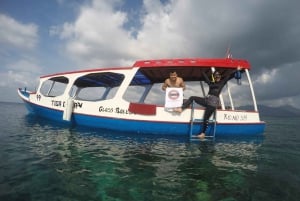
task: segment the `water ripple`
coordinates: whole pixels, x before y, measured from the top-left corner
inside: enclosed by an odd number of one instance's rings
[[[0,117],[2,122],[2,129],[0,135],[0,190],[0,200],[131,200],[161,200],[165,201],[198,200],[298,200],[299,195],[300,173],[300,138],[297,131],[299,119],[290,120],[285,128],[281,119],[271,119],[264,138],[236,139],[218,139],[214,142],[190,142],[185,138],[180,139],[162,136],[155,137],[130,134],[122,134],[104,130],[95,130],[88,128],[74,128],[54,123],[28,115],[15,105],[6,105],[5,110],[7,118]]]

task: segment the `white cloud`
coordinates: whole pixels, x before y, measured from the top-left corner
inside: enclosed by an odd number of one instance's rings
[[[72,58],[76,60],[84,66],[89,66],[102,65],[110,62],[114,60],[120,61],[126,59],[128,54],[128,49],[125,47],[130,47],[130,33],[124,30],[122,26],[126,23],[127,19],[126,13],[114,10],[115,2],[117,1],[93,1],[91,5],[86,5],[81,8],[80,14],[74,23],[65,23],[61,28],[55,27],[52,28],[52,34],[59,34],[61,39],[65,39],[67,41],[66,50]]]
[[[299,84],[298,82],[300,71],[298,67],[300,65],[299,61],[295,63],[287,64],[276,68],[264,71],[260,76],[256,76],[254,80],[254,86],[256,90],[256,93],[259,98],[259,100],[268,105],[274,106],[283,105],[281,104],[287,105],[291,105],[299,108],[299,103],[300,91],[298,86]]]
[[[266,100],[259,102],[262,104],[273,107],[284,106],[285,106],[289,105],[294,107],[300,109],[299,105],[300,99],[300,95],[296,95],[298,96],[287,97],[283,97],[276,99],[270,100]]]
[[[8,65],[7,68],[13,71],[22,72],[28,72],[32,74],[39,74],[41,73],[41,69],[37,64],[38,62],[31,58],[29,58],[27,57],[25,61],[25,59],[17,61]]]
[[[168,57],[172,55],[179,56],[183,54],[187,55],[188,48],[185,49],[186,37],[180,32],[182,29],[176,21],[175,14],[171,13],[172,4],[163,5],[158,1],[145,1],[145,5],[146,15],[140,16],[143,23],[142,27],[134,38],[132,31],[137,28],[127,30],[123,27],[128,21],[127,13],[115,10],[116,2],[104,1],[93,1],[92,5],[86,5],[81,8],[80,14],[74,23],[67,22],[61,27],[52,27],[51,34],[59,34],[61,39],[65,39],[67,42],[66,50],[72,58],[76,59],[80,63],[86,66],[113,65],[132,65],[133,61],[137,59],[143,59]]]
[[[47,71],[60,71],[57,66],[68,66],[68,59],[73,60],[72,68],[85,68],[121,65],[132,65],[135,60],[174,57],[224,57],[227,46],[231,44],[231,51],[234,57],[249,59],[253,66],[251,76],[254,80],[254,87],[259,101],[285,103],[295,103],[300,93],[297,82],[299,71],[299,41],[297,37],[299,30],[296,25],[299,20],[298,9],[300,1],[292,1],[288,4],[281,1],[259,1],[239,2],[232,0],[221,2],[202,0],[171,0],[167,1],[153,0],[144,0],[142,9],[125,9],[121,6],[132,4],[119,0],[92,0],[82,1],[72,4],[64,0],[57,0],[60,9],[65,9],[66,14],[73,9],[72,17],[57,26],[41,24],[41,28],[50,28],[50,35],[59,37],[49,41],[60,42],[52,45],[49,52],[46,46],[40,53],[41,57],[35,58],[29,50],[33,50],[38,44],[38,26],[32,23],[25,24],[5,15],[0,15],[0,58],[4,64],[0,68],[9,69],[12,73],[1,73],[2,83],[10,81],[4,78],[9,75],[12,80],[26,79],[12,76],[18,71],[25,76],[28,71],[43,73],[36,64],[44,62],[44,66],[48,66]],[[10,53],[11,48],[18,52],[17,58],[13,58]],[[53,52],[62,53],[57,58]],[[280,12],[283,10],[289,10],[289,12]],[[50,54],[45,56],[45,52]],[[24,70],[25,66],[28,70]]]
[[[274,77],[277,75],[278,71],[278,69],[271,69],[269,70],[268,70],[260,75],[260,76],[257,77],[256,80],[255,80],[258,85],[269,84],[267,83],[273,82]]]
[[[31,87],[31,88],[35,86],[37,82],[37,80],[41,72],[41,70],[32,58],[28,58],[25,60],[20,60],[10,64],[7,67],[8,70],[4,72],[0,72],[0,86],[3,87],[11,87],[16,88],[25,86],[27,87]]]
[[[0,100],[1,101],[16,102],[20,102],[20,99],[18,98],[16,89],[19,88],[26,88],[31,91],[35,91],[36,87],[38,83],[38,77],[30,72],[22,72],[10,70],[6,72],[0,72],[0,90],[2,94],[5,94],[5,96],[2,96]]]
[[[21,23],[10,17],[2,14],[0,14],[0,43],[1,47],[0,54],[1,67],[0,76],[0,90],[6,93],[5,97],[0,98],[3,101],[17,101],[16,89],[20,87],[27,87],[32,89],[36,86],[37,82],[38,75],[41,71],[37,64],[38,62],[34,55],[37,45],[39,37],[38,34],[38,26],[32,23],[26,24]]]
[[[124,25],[128,22],[128,18],[129,14],[116,9],[116,5],[119,5],[120,1],[100,1],[94,0],[91,4],[82,6],[81,11],[77,19],[73,23],[67,22],[61,28],[53,27],[52,32],[60,35],[61,39],[65,39],[67,43],[66,49],[70,56],[82,64],[94,66],[105,65],[122,65],[121,61],[133,61],[137,59],[143,59],[173,57],[203,57],[208,56],[213,57],[224,56],[227,47],[231,39],[238,35],[247,31],[254,20],[252,16],[252,13],[242,8],[238,10],[229,3],[222,3],[216,6],[213,2],[195,1],[187,0],[183,1],[173,0],[163,4],[158,0],[144,0],[144,8],[141,8],[140,16],[141,28],[132,27],[126,30]],[[250,8],[260,7],[257,4],[243,3]],[[133,30],[137,33],[133,36]]]
[[[169,57],[171,56],[175,57],[187,55],[190,50],[186,48],[187,38],[183,31],[184,25],[182,28],[179,22],[181,21],[177,21],[178,18],[174,12],[176,10],[175,5],[169,4],[163,5],[158,1],[145,1],[145,6],[146,14],[143,19],[143,25],[142,29],[138,32],[137,39],[134,44],[135,50],[133,52],[141,58],[156,58]],[[176,3],[175,1],[170,3]]]
[[[0,44],[7,46],[11,46],[15,48],[27,49],[31,49],[35,47],[37,45],[38,39],[38,29],[37,25],[31,23],[29,24],[23,24],[6,15],[0,14]]]

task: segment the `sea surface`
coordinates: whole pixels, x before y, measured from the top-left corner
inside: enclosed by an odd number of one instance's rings
[[[239,138],[225,138],[201,142],[190,142],[188,138],[181,138],[161,136],[157,137],[112,132],[105,130],[97,130],[89,128],[70,127],[28,115],[23,104],[11,103],[0,103],[0,201],[94,201],[208,201],[212,200],[233,201],[300,201],[300,118],[261,117],[267,124],[263,137]]]

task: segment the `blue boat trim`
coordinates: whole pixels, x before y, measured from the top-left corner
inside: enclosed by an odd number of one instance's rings
[[[45,107],[30,102],[23,98],[23,100],[26,104],[27,109],[31,112],[39,116],[45,117],[45,118],[74,125],[115,130],[122,132],[131,132],[145,134],[166,135],[189,136],[189,131],[190,125],[186,123],[161,122],[157,122],[138,120],[133,120],[112,118],[73,113],[72,116],[71,122],[64,121],[62,117],[63,115],[63,111]],[[216,136],[233,136],[238,135],[245,136],[258,135],[263,133],[265,126],[265,122],[258,122],[260,123],[234,124],[223,124],[217,123],[216,128]],[[201,123],[195,123],[192,130],[193,135],[198,134],[201,128]],[[208,135],[209,136],[213,129],[213,123],[211,123],[207,131]]]
[[[30,94],[27,90],[26,92],[26,89],[22,90],[23,89],[19,89],[20,92],[24,97],[29,98]]]

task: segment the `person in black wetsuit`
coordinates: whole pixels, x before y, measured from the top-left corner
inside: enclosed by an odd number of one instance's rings
[[[198,136],[198,137],[203,138],[205,137],[205,133],[208,126],[209,119],[219,105],[219,96],[223,88],[227,82],[228,80],[232,78],[234,73],[236,70],[230,72],[222,78],[221,74],[217,71],[214,72],[212,81],[208,79],[208,78],[204,72],[203,74],[205,81],[209,87],[209,91],[207,96],[205,97],[191,96],[188,100],[183,103],[182,107],[177,110],[177,112],[180,112],[190,106],[193,101],[194,101],[198,104],[203,106],[206,107],[203,118],[203,124],[201,132]],[[236,69],[240,71],[240,68]]]

